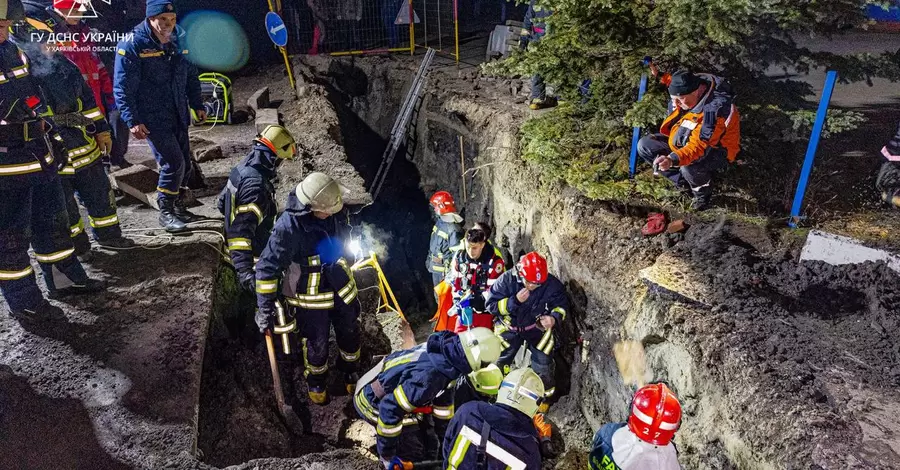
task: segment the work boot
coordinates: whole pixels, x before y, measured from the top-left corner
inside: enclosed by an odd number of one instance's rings
[[[545,98],[533,98],[528,106],[532,110],[537,110],[549,108],[557,106],[558,102],[556,98],[549,97]]]
[[[185,205],[182,196],[180,196],[174,200],[174,213],[176,217],[180,220],[185,223],[189,223],[201,218],[199,216],[189,211]]]
[[[64,297],[75,295],[82,295],[96,293],[105,290],[106,286],[105,282],[98,280],[88,278],[83,282],[74,284],[64,288],[50,290],[49,295],[50,299],[58,299]]]
[[[355,391],[357,383],[359,379],[359,374],[355,373],[344,373],[344,381],[347,392],[349,395],[353,395]]]
[[[160,213],[158,219],[159,223],[167,232],[174,233],[179,233],[187,230],[186,224],[175,215],[174,203],[174,199],[170,198],[161,198],[158,200]]]
[[[311,402],[317,405],[323,405],[327,404],[328,400],[327,392],[324,387],[313,387],[311,386],[308,391],[308,394]]]
[[[691,205],[691,209],[698,212],[706,210],[710,208],[712,196],[712,192],[711,188],[707,186],[698,191],[693,192],[693,200]]]
[[[97,243],[102,247],[117,249],[123,249],[132,248],[136,245],[134,241],[124,237],[120,236],[118,237],[106,240],[98,240]]]
[[[20,322],[36,323],[49,320],[53,318],[59,318],[64,317],[64,312],[60,308],[53,305],[45,299],[35,307],[12,311],[11,316],[15,319]]]

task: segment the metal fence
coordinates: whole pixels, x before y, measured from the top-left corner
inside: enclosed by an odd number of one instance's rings
[[[292,54],[316,54],[349,55],[384,52],[404,52],[413,53],[416,47],[430,47],[457,58],[458,28],[456,0],[283,0],[282,12],[289,31],[288,51]]]

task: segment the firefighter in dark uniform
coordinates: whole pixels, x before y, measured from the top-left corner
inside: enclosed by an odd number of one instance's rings
[[[93,292],[102,288],[102,283],[89,279],[76,257],[69,233],[64,197],[57,173],[59,161],[65,163],[65,151],[47,135],[53,124],[40,118],[40,113],[46,111],[38,81],[30,73],[27,56],[9,39],[9,29],[13,21],[25,20],[23,4],[18,0],[0,0],[0,101],[4,118],[0,123],[0,289],[13,315],[17,318],[35,320],[61,314],[60,309],[48,303],[38,287],[28,254],[30,244],[40,265],[51,295]]]
[[[192,169],[188,131],[191,121],[189,109],[193,109],[200,123],[206,120],[206,112],[203,106],[197,69],[187,58],[189,51],[178,42],[181,30],[177,28],[175,8],[171,0],[147,0],[146,19],[133,30],[133,39],[118,43],[116,54],[114,92],[121,119],[125,121],[136,139],[147,140],[161,169],[157,187],[160,225],[170,232],[181,232],[187,229],[186,224],[198,218],[186,209],[183,198],[183,183],[189,179]]]
[[[415,348],[392,353],[362,377],[356,391],[354,404],[359,415],[376,427],[377,452],[385,468],[407,468],[412,463],[434,458],[449,423],[453,417],[455,381],[469,373],[485,368],[496,361],[500,354],[501,346],[499,338],[486,328],[475,328],[457,335],[447,331],[431,334],[426,343]]]
[[[225,229],[226,241],[231,263],[236,271],[239,284],[246,292],[255,292],[255,264],[267,243],[277,215],[277,206],[274,182],[277,176],[277,169],[285,160],[293,160],[296,155],[296,145],[293,136],[283,126],[271,125],[263,130],[254,141],[252,150],[231,172],[227,184],[218,198],[218,208],[225,218]]]
[[[52,51],[53,47],[74,46],[70,44],[25,43],[32,33],[42,31],[50,33],[53,29],[33,18],[29,18],[29,23],[17,29],[24,50],[33,64],[33,74],[42,84],[47,106],[46,116],[52,116],[58,132],[68,150],[68,164],[59,171],[66,198],[70,232],[78,256],[88,255],[91,246],[75,195],[81,200],[87,210],[90,228],[94,238],[101,246],[116,248],[127,248],[135,245],[131,240],[123,237],[118,217],[114,193],[101,161],[102,155],[108,154],[112,147],[112,140],[109,126],[90,89],[77,66],[59,52]]]
[[[463,248],[462,241],[463,230],[461,223],[463,219],[457,212],[454,199],[447,191],[437,191],[430,200],[437,219],[433,228],[430,241],[429,256],[426,267],[433,277],[433,283],[436,287],[445,277],[454,254]]]
[[[502,381],[495,405],[481,401],[474,401],[461,406],[447,429],[443,442],[444,469],[456,470],[539,470],[541,466],[541,455],[538,434],[532,422],[544,393],[542,381],[531,369],[526,368],[513,371]]]
[[[547,412],[548,401],[555,394],[553,353],[556,348],[556,333],[567,315],[568,303],[563,284],[555,277],[548,273],[546,260],[539,253],[531,252],[522,257],[515,270],[506,271],[492,287],[486,303],[488,310],[496,317],[495,329],[508,345],[497,364],[506,372],[512,363],[521,345],[526,344],[531,354],[531,368],[543,379],[545,399],[541,406],[541,412]]]
[[[882,165],[876,181],[876,186],[884,203],[897,209],[900,209],[900,127],[898,127],[897,133],[882,149],[881,153],[885,160]]]
[[[267,243],[273,228],[277,214],[274,182],[277,177],[277,169],[285,160],[293,160],[297,154],[294,138],[283,126],[269,125],[255,138],[251,152],[231,171],[227,185],[219,195],[217,206],[225,221],[224,225],[228,255],[227,262],[235,269],[237,281],[241,289],[236,308],[230,310],[234,314],[225,316],[225,324],[236,337],[243,330],[248,318],[245,313],[254,311],[256,306],[255,287],[255,265]]]
[[[349,233],[349,212],[343,208],[342,189],[338,183],[323,173],[314,172],[307,176],[289,196],[286,209],[276,222],[273,231],[256,267],[256,288],[258,308],[256,322],[261,331],[284,327],[298,320],[302,322],[303,352],[309,397],[313,403],[321,405],[327,403],[326,382],[328,367],[328,340],[333,325],[339,350],[337,366],[343,373],[343,381],[351,394],[358,378],[357,371],[360,354],[360,329],[359,322],[360,306],[356,284],[346,258],[350,256],[345,249]],[[290,307],[293,320],[284,318],[276,303],[280,294]]]

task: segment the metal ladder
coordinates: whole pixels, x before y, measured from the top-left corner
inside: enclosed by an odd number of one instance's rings
[[[422,92],[425,87],[430,66],[435,55],[435,50],[429,47],[419,67],[391,131],[390,138],[382,157],[382,162],[369,190],[373,202],[377,199],[400,145],[406,140],[408,127],[413,116]]]

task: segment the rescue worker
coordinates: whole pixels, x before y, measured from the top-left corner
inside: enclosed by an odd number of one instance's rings
[[[894,138],[880,151],[886,160],[882,165],[876,182],[876,186],[880,193],[883,202],[895,208],[900,209],[900,126]]]
[[[668,86],[668,90],[675,105],[674,111],[665,119],[658,134],[651,134],[639,140],[637,152],[643,160],[653,165],[654,171],[668,178],[678,187],[689,187],[693,196],[692,208],[700,212],[710,207],[714,174],[734,162],[740,150],[740,115],[733,101],[733,94],[727,82],[723,78],[708,74],[694,74],[689,71],[679,71],[669,77],[664,75],[662,82]]]
[[[256,322],[261,331],[273,328],[277,312],[276,301],[280,290],[292,313],[290,317],[303,321],[303,351],[309,399],[315,404],[324,405],[328,399],[325,387],[328,369],[328,342],[330,330],[333,325],[339,350],[337,366],[342,373],[348,393],[352,393],[358,378],[357,372],[360,350],[359,303],[356,284],[346,258],[353,255],[345,252],[349,231],[349,212],[343,209],[342,188],[330,176],[315,172],[307,176],[289,196],[286,209],[278,219],[256,266],[256,288],[258,308]]]
[[[524,18],[524,27],[522,31],[522,37],[520,40],[521,49],[525,49],[529,43],[537,43],[546,35],[547,29],[546,18],[550,16],[552,12],[538,5],[536,0],[530,0],[529,5]],[[535,73],[531,79],[531,90],[529,107],[533,110],[543,109],[553,107],[557,105],[557,100],[552,97],[548,98],[546,95],[546,85],[542,76],[540,73]]]
[[[491,470],[520,469],[539,470],[541,466],[540,444],[532,420],[537,412],[544,393],[542,379],[529,368],[514,370],[503,380],[495,404],[478,401],[467,403],[458,409],[446,432],[443,443],[443,468],[457,470]]]
[[[239,285],[247,292],[255,293],[255,265],[269,239],[277,214],[274,181],[277,177],[277,170],[284,161],[296,158],[296,146],[294,138],[287,129],[279,125],[269,125],[254,140],[252,151],[231,171],[227,184],[218,197],[218,208],[225,218],[225,229],[226,241],[231,263],[236,271]]]
[[[192,168],[188,131],[191,120],[189,109],[193,109],[199,122],[205,122],[206,114],[201,98],[200,84],[196,67],[187,59],[188,49],[183,49],[179,43],[180,29],[176,25],[176,15],[173,3],[169,0],[147,0],[146,19],[133,29],[133,39],[120,42],[117,47],[115,70],[114,95],[121,116],[136,139],[147,140],[160,169],[158,185],[159,224],[170,232],[184,232],[187,228],[185,224],[197,218],[184,205],[182,184],[189,179]]]
[[[46,109],[37,79],[31,75],[27,56],[9,38],[10,27],[14,21],[25,21],[24,7],[19,0],[0,0],[0,105],[4,118],[0,124],[0,241],[0,289],[14,317],[28,321],[42,320],[63,315],[61,309],[50,304],[43,296],[38,286],[28,253],[30,244],[39,263],[51,296],[92,292],[102,289],[102,283],[89,278],[74,254],[74,248],[69,234],[64,197],[57,173],[59,164],[66,164],[66,152],[47,132],[54,134],[52,123],[39,117]]]
[[[602,426],[594,436],[592,448],[589,457],[589,469],[594,470],[681,470],[677,457],[677,450],[671,441],[680,426],[682,412],[680,403],[674,393],[663,382],[644,386],[636,392],[632,401],[630,415],[627,423],[612,423]]]
[[[400,461],[400,466],[405,467],[412,463],[434,458],[454,412],[454,381],[467,374],[482,369],[495,362],[500,355],[501,347],[500,340],[488,329],[476,328],[457,335],[447,331],[431,334],[426,343],[415,348],[391,353],[359,380],[354,401],[355,408],[360,416],[376,427],[377,452],[385,468],[391,468]]]
[[[111,151],[112,141],[109,125],[94,99],[94,93],[87,85],[77,65],[55,50],[76,47],[72,44],[27,42],[34,32],[53,33],[53,29],[48,25],[28,16],[28,23],[17,29],[17,36],[33,65],[33,74],[41,83],[48,110],[43,115],[53,117],[56,128],[68,151],[68,164],[59,171],[66,200],[70,233],[77,255],[84,260],[89,259],[91,244],[85,224],[82,219],[76,195],[87,210],[90,232],[99,245],[112,248],[131,248],[135,242],[122,236],[114,193],[100,158]],[[42,8],[39,13],[47,13]]]
[[[61,48],[60,52],[77,66],[87,84],[93,92],[95,101],[100,110],[106,117],[112,129],[113,145],[106,162],[121,168],[131,166],[124,158],[128,146],[129,130],[120,119],[113,94],[112,81],[107,69],[96,50],[96,45],[91,39],[91,29],[83,19],[68,12],[76,11],[79,5],[76,0],[54,0],[51,6],[45,6],[44,2],[31,0],[24,2],[29,23],[36,27],[45,26],[52,32],[71,36],[75,39]]]
[[[488,235],[483,229],[475,227],[466,232],[464,242],[465,249],[457,251],[453,255],[450,270],[446,278],[453,288],[453,302],[456,307],[449,312],[457,317],[455,332],[461,332],[473,327],[493,328],[493,316],[486,311],[485,298],[491,287],[505,270],[503,259],[497,255],[495,249],[488,240]]]
[[[463,230],[461,226],[462,218],[457,212],[453,197],[447,191],[438,191],[431,197],[430,202],[435,212],[437,219],[433,228],[430,241],[429,256],[427,263],[427,269],[432,275],[434,286],[438,285],[445,277],[454,253],[462,249],[461,241]]]
[[[454,405],[457,410],[467,403],[473,401],[491,403],[495,401],[504,377],[498,365],[493,364],[488,367],[471,373],[465,377],[458,379],[455,391]],[[553,458],[557,455],[551,443],[552,437],[552,426],[546,421],[543,413],[537,412],[533,418],[533,424],[539,438],[541,454],[546,458]]]
[[[535,251],[522,256],[515,270],[506,271],[491,288],[485,305],[495,319],[495,330],[508,345],[498,361],[498,365],[507,373],[522,344],[526,345],[531,353],[531,367],[543,380],[545,399],[541,406],[541,412],[546,412],[548,408],[547,400],[551,399],[555,392],[554,367],[553,354],[556,348],[556,333],[567,315],[568,303],[563,284],[554,276],[548,273],[546,260]]]

